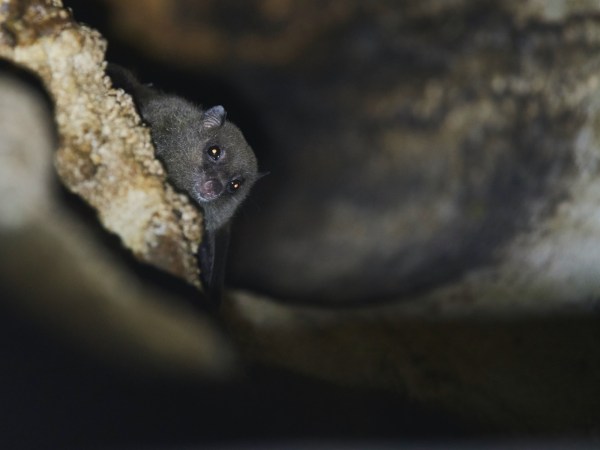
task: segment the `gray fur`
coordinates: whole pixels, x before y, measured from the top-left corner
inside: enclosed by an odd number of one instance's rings
[[[258,178],[256,157],[240,131],[236,126],[227,120],[224,108],[220,105],[205,110],[178,96],[166,94],[139,83],[130,72],[118,66],[111,65],[108,70],[116,85],[123,88],[134,97],[138,109],[144,121],[149,125],[157,156],[164,164],[170,181],[177,189],[186,193],[203,208],[206,228],[211,233],[227,224]],[[221,157],[216,161],[208,155],[209,148],[216,146],[220,149]],[[233,180],[241,180],[241,185],[235,192],[231,192],[226,188]]]

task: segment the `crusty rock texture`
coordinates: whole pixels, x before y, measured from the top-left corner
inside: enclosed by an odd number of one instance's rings
[[[42,329],[67,338],[89,354],[148,376],[163,375],[222,379],[233,372],[235,356],[220,332],[205,318],[174,300],[170,293],[142,283],[99,237],[65,202],[65,194],[58,189],[56,173],[63,184],[90,204],[106,229],[119,236],[124,246],[131,250],[139,260],[165,270],[198,287],[195,252],[201,237],[201,215],[184,197],[174,192],[165,182],[164,170],[154,157],[148,131],[141,125],[129,96],[110,88],[110,82],[104,75],[104,51],[106,44],[97,32],[75,23],[59,1],[4,1],[0,3],[0,197],[0,279],[2,307],[35,320]],[[47,92],[52,108],[46,104],[42,91]]]
[[[104,75],[106,43],[98,32],[74,22],[60,1],[15,1],[3,1],[0,13],[0,57],[31,71],[40,78],[52,98],[60,144],[56,154],[55,165],[63,183],[72,191],[87,201],[97,212],[100,220],[106,229],[118,235],[122,241],[139,259],[176,275],[199,287],[198,272],[195,256],[201,237],[201,214],[185,197],[176,193],[165,183],[165,173],[159,162],[155,159],[148,131],[141,126],[130,97],[121,91],[111,89],[109,78]]]
[[[358,308],[291,307],[247,292],[236,292],[224,308],[231,329],[246,357],[337,384],[381,389],[446,412],[450,415],[502,430],[561,433],[567,431],[596,435],[599,430],[596,418],[600,410],[600,351],[597,344],[600,334],[598,317],[581,315],[512,317],[469,317],[409,316],[392,304]]]
[[[15,73],[0,71],[0,277],[2,314],[6,321],[9,312],[16,317],[22,316],[34,321],[43,332],[66,338],[92,357],[153,377],[157,374],[203,378],[207,376],[222,378],[233,370],[234,355],[226,341],[206,319],[180,304],[168,293],[143,283],[129,272],[128,266],[111,252],[92,229],[81,222],[81,218],[66,207],[52,165],[56,142],[52,117],[40,92]],[[19,341],[6,343],[0,354],[4,359],[7,346],[19,349]]]

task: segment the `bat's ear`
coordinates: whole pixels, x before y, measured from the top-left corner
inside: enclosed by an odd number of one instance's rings
[[[270,175],[270,171],[265,171],[267,172],[259,172],[257,175],[256,180],[258,180],[268,175]]]
[[[211,107],[211,108],[205,111],[202,120],[202,124],[204,128],[216,128],[222,126],[225,121],[226,116],[226,112],[222,105]]]

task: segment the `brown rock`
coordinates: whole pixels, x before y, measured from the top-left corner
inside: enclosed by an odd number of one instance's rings
[[[104,71],[104,41],[97,32],[75,23],[57,1],[7,1],[0,10],[0,56],[6,61],[0,69],[0,280],[3,301],[11,308],[37,320],[41,328],[53,330],[82,346],[91,354],[151,376],[158,373],[190,377],[227,377],[234,369],[234,354],[227,342],[208,320],[180,304],[169,294],[141,284],[123,261],[118,258],[65,206],[63,196],[55,184],[57,172],[63,184],[90,204],[107,230],[118,235],[123,243],[141,261],[162,268],[198,287],[195,253],[201,238],[201,215],[186,198],[176,193],[166,184],[163,169],[154,157],[148,131],[140,123],[129,97],[112,89]],[[49,95],[53,107],[51,119],[32,78],[36,78]]]
[[[117,234],[123,242],[141,261],[152,264],[178,276],[199,287],[195,254],[201,238],[201,217],[197,209],[183,196],[177,194],[166,184],[164,171],[154,155],[148,132],[141,124],[130,98],[122,92],[111,89],[109,80],[104,73],[104,55],[106,43],[97,32],[73,22],[59,2],[13,2],[3,2],[2,28],[5,38],[1,39],[0,56],[32,71],[42,80],[54,103],[60,145],[56,157],[56,167],[65,185],[95,208],[102,223],[110,231]]]

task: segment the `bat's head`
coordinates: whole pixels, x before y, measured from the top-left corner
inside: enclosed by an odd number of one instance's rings
[[[259,178],[256,157],[240,131],[235,125],[226,120],[226,112],[222,106],[215,106],[203,112],[200,131],[200,138],[193,150],[195,156],[192,185],[188,188],[188,192],[203,208],[205,213],[206,227],[210,229],[217,229],[230,219],[241,202],[245,199],[255,181]]]
[[[251,148],[238,128],[226,119],[225,109],[221,106],[215,106],[205,111],[178,97],[165,95],[157,95],[145,104],[142,110],[144,120],[150,124],[157,155],[165,164],[169,178],[175,187],[185,192],[203,208],[206,230],[213,231],[226,224],[233,215],[239,205],[246,197],[255,181],[259,178],[256,158]]]

